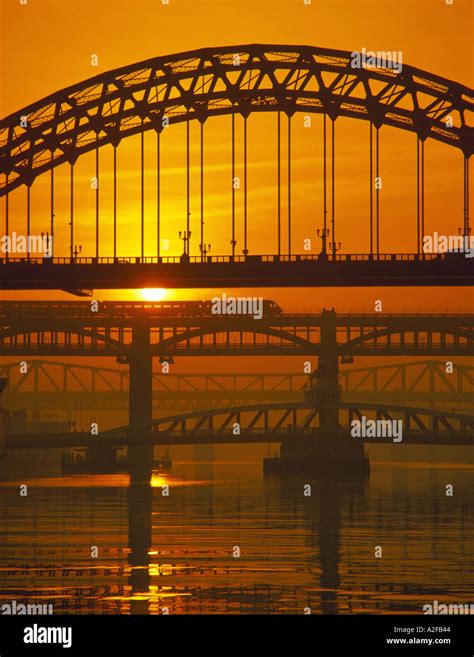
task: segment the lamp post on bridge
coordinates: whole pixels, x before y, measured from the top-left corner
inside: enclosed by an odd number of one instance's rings
[[[189,260],[189,244],[192,233],[188,230],[184,230],[186,231],[179,231],[179,237],[183,242],[183,253],[181,257],[181,260]]]
[[[74,262],[82,251],[82,245],[75,245],[74,248],[73,254],[74,258]]]
[[[471,228],[465,221],[464,229],[459,227],[458,230],[458,235],[463,237],[463,248],[465,252],[470,251],[471,246],[470,241],[471,232]]]
[[[52,260],[53,256],[53,247],[52,234],[50,239],[50,237],[49,232],[43,233],[45,232],[41,232],[41,236],[43,247],[45,244],[45,239],[46,241],[46,247],[49,251],[50,248],[50,252],[49,256],[44,256],[46,257],[50,257]]]
[[[201,253],[202,259],[202,261],[205,261],[206,259],[207,254],[210,252],[211,248],[211,244],[200,244],[199,247]]]
[[[322,241],[322,249],[320,254],[320,258],[325,259],[327,259],[327,239],[329,235],[329,229],[325,228],[321,229],[317,229],[317,235]]]
[[[335,242],[331,242],[329,246],[332,253],[333,259],[335,260],[337,251],[340,251],[342,244],[341,246],[341,242],[339,242],[336,244]]]

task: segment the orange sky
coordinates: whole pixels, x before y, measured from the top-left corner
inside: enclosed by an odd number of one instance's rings
[[[455,0],[452,6],[441,0],[315,0],[307,7],[302,0],[173,0],[165,7],[160,0],[66,0],[29,0],[25,7],[17,0],[0,0],[0,116],[6,115],[54,91],[107,70],[152,57],[202,47],[251,43],[304,44],[349,50],[402,50],[404,62],[472,86],[473,72],[473,6],[470,0]],[[368,250],[368,123],[341,118],[336,121],[336,204],[337,232],[344,252]],[[381,172],[384,187],[381,196],[381,251],[413,251],[415,247],[415,136],[386,126],[381,131]],[[276,170],[275,115],[249,118],[249,243],[251,253],[275,252]],[[303,238],[312,238],[314,253],[321,249],[314,230],[322,225],[322,162],[321,117],[313,115],[313,128],[303,128],[303,113],[293,118],[293,252],[302,252]],[[229,252],[230,200],[230,116],[206,122],[206,240],[212,243],[212,254]],[[469,307],[473,299],[471,290],[379,290],[358,290],[349,293],[342,289],[305,292],[269,292],[265,296],[300,305],[372,308],[374,298],[386,299],[386,309]],[[456,233],[462,221],[462,155],[456,150],[430,140],[426,143],[426,232]],[[162,236],[170,240],[170,256],[183,250],[177,232],[185,227],[185,127],[175,125],[163,137],[162,211],[163,215]],[[119,174],[118,254],[125,255],[139,251],[139,137],[126,139],[118,150]],[[90,235],[94,222],[94,195],[89,185],[94,163],[93,153],[80,158],[76,167],[76,239],[86,255],[94,255]],[[146,136],[146,199],[147,253],[155,255],[155,208],[154,135]],[[102,255],[111,255],[111,147],[103,149],[101,181]],[[64,166],[57,169],[57,224],[56,247],[67,251],[68,171]],[[32,186],[32,233],[49,228],[48,175]],[[191,225],[196,237],[191,243],[191,254],[196,254],[199,240],[198,126],[193,124]],[[11,211],[19,230],[25,226],[25,193],[20,190],[11,194]],[[238,254],[242,248],[242,199],[238,196]],[[181,298],[209,296],[210,292],[179,293]],[[242,174],[240,140],[237,152],[237,175]],[[90,54],[99,55],[99,67],[91,68]],[[242,119],[237,119],[237,136],[241,139]]]

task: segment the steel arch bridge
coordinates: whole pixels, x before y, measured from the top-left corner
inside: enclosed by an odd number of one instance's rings
[[[65,434],[47,434],[42,436],[23,434],[6,436],[6,449],[58,447],[88,447],[100,441],[103,446],[176,445],[205,444],[276,443],[303,437],[317,437],[323,411],[327,420],[329,411],[335,423],[341,422],[341,436],[353,441],[358,440],[377,443],[392,442],[392,437],[355,439],[350,436],[350,422],[363,418],[390,421],[400,419],[403,423],[403,443],[410,444],[474,445],[474,416],[431,409],[423,409],[398,405],[339,402],[329,407],[306,402],[265,404],[200,411],[159,418],[143,424],[119,427],[91,436],[90,432],[77,432]],[[335,436],[331,433],[324,432],[325,437]],[[240,428],[236,434],[236,423]]]
[[[271,356],[292,355],[317,355],[323,352],[322,339],[326,318],[322,315],[296,314],[275,316],[257,321],[233,316],[229,318],[149,319],[146,330],[148,335],[147,353],[148,357],[194,356],[267,355]],[[360,356],[365,355],[444,355],[471,356],[474,352],[473,315],[347,315],[334,313],[334,323],[329,329],[337,340],[337,350],[340,355]],[[139,315],[132,319],[92,317],[88,320],[53,314],[49,317],[12,317],[4,322],[0,332],[0,356],[59,356],[63,355],[86,356],[111,356],[122,357],[127,361],[132,351],[133,333],[141,324]]]
[[[351,52],[313,47],[254,44],[233,47],[209,48],[146,60],[104,73],[59,91],[12,114],[0,122],[0,173],[9,177],[0,183],[0,196],[23,184],[31,184],[36,176],[64,162],[74,163],[81,154],[107,144],[117,145],[125,137],[148,130],[162,131],[165,116],[171,124],[196,119],[202,123],[210,116],[237,113],[247,118],[252,112],[281,111],[290,116],[298,111],[327,114],[332,120],[344,116],[370,121],[377,129],[386,124],[413,132],[421,139],[432,138],[461,149],[467,158],[472,154],[474,145],[469,130],[468,115],[474,108],[474,95],[469,87],[404,64],[402,73],[398,74],[391,68],[352,68]],[[446,128],[447,116],[453,117],[453,128]],[[22,127],[21,116],[28,117],[27,125]]]
[[[130,378],[128,370],[69,362],[63,362],[35,359],[29,361],[27,373],[21,373],[19,361],[0,364],[0,375],[8,379],[8,386],[4,396],[8,408],[58,409],[58,404],[70,405],[80,402],[86,409],[107,410],[124,410],[128,408],[129,383]],[[380,402],[384,399],[399,403],[422,404],[431,403],[448,407],[463,405],[466,409],[474,404],[474,367],[455,362],[453,374],[446,374],[446,361],[427,360],[356,368],[342,367],[339,372],[339,382],[344,401]],[[301,372],[267,373],[185,373],[164,375],[156,370],[153,374],[153,409],[165,411],[242,405],[246,403],[289,401],[301,401],[308,381],[308,375]]]
[[[338,425],[343,414],[341,425],[347,429],[354,419],[361,420],[362,416],[379,420],[391,420],[401,417],[404,428],[404,434],[410,437],[411,442],[429,442],[432,438],[452,436],[463,440],[462,444],[474,444],[474,416],[431,409],[423,409],[398,405],[386,405],[370,403],[356,403],[340,401],[329,406],[305,401],[293,403],[266,404],[200,411],[156,419],[140,425],[119,427],[99,434],[107,440],[135,437],[142,432],[158,433],[158,441],[171,444],[175,441],[179,444],[189,444],[208,437],[208,441],[237,442],[261,442],[277,442],[299,434],[315,434],[320,427],[321,420],[320,413],[332,413],[334,422]],[[234,423],[239,424],[239,433],[235,434]],[[367,443],[373,441],[366,438]]]
[[[384,66],[352,68],[350,52],[306,46],[252,45],[204,49],[155,58],[110,71],[57,92],[0,120],[0,196],[5,196],[6,234],[10,232],[8,195],[18,188],[26,188],[28,236],[31,222],[30,191],[35,180],[43,173],[51,173],[51,205],[49,233],[56,235],[54,200],[54,170],[63,163],[70,166],[70,222],[69,257],[51,258],[49,269],[40,267],[43,258],[28,257],[28,268],[22,259],[6,258],[10,265],[2,270],[5,288],[56,288],[61,277],[64,289],[75,290],[109,287],[142,287],[167,283],[182,287],[214,287],[217,279],[224,285],[244,281],[250,286],[265,285],[270,280],[279,285],[369,285],[374,277],[380,285],[466,285],[471,281],[469,264],[463,259],[432,258],[420,248],[424,232],[424,143],[430,138],[460,150],[464,164],[463,237],[469,239],[469,161],[473,148],[471,117],[474,106],[474,91],[463,85],[407,65],[398,73],[387,60]],[[337,254],[335,210],[322,209],[322,254],[295,255],[292,245],[291,203],[291,117],[298,112],[324,114],[324,190],[326,181],[326,116],[331,121],[332,165],[334,165],[334,128],[337,117],[360,119],[370,123],[370,246],[365,254]],[[280,154],[280,115],[288,116],[288,234],[284,252],[282,242],[280,155],[278,159],[278,254],[249,256],[247,233],[247,118],[254,112],[275,112],[278,116],[278,150]],[[374,172],[379,173],[379,132],[382,126],[391,126],[416,134],[417,160],[417,253],[389,254],[380,252],[378,188],[372,193]],[[141,194],[140,255],[118,254],[116,244],[116,196],[114,192],[114,245],[112,257],[100,255],[99,150],[111,144],[114,154],[114,190],[116,186],[116,149],[125,138],[140,134],[141,138]],[[232,115],[232,176],[228,182],[232,195],[232,220],[229,232],[231,255],[210,256],[204,236],[203,169],[203,127],[208,117]],[[160,245],[160,135],[166,126],[183,122],[187,124],[187,212],[184,250],[182,258],[163,256]],[[90,254],[81,258],[75,242],[74,191],[74,166],[80,156],[92,150],[96,153],[96,211],[95,244],[88,247]],[[157,134],[157,180],[156,255],[145,255],[144,136],[148,131]],[[190,204],[189,123],[195,119],[201,126],[201,207],[199,252],[190,254]],[[244,233],[242,255],[236,255],[235,160],[235,115],[244,117]],[[334,199],[334,174],[330,179]],[[330,230],[326,218],[331,215]]]

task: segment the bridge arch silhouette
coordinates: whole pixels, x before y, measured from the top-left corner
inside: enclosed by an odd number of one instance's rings
[[[177,444],[187,444],[198,443],[201,438],[205,443],[206,436],[224,442],[264,442],[273,440],[278,441],[298,434],[313,433],[317,431],[321,423],[320,412],[328,410],[325,405],[305,401],[293,403],[270,403],[196,411],[159,418],[143,424],[122,426],[100,433],[99,438],[107,440],[131,438],[140,441],[139,433],[144,432],[151,441],[153,432],[157,434],[156,444],[173,444],[173,437]],[[379,404],[370,402],[362,403],[339,401],[331,404],[329,410],[338,415],[344,413],[344,426],[349,428],[352,420],[363,417],[387,420],[403,417],[404,432],[415,442],[417,438],[428,439],[440,433],[444,436],[463,437],[465,444],[472,444],[474,440],[474,416],[467,414],[435,409],[396,405]],[[239,434],[234,433],[233,423],[239,423]],[[347,429],[346,434],[350,439],[350,434]]]
[[[27,373],[20,372],[21,361],[0,364],[0,374],[9,380],[5,395],[11,408],[31,409],[35,417],[42,410],[61,407],[66,411],[80,402],[84,408],[114,412],[128,409],[129,387],[129,369],[84,364],[71,361],[52,361],[41,359],[30,359]],[[425,360],[357,368],[343,366],[339,372],[339,383],[342,397],[349,401],[384,401],[404,403],[418,406],[427,402],[451,410],[472,410],[474,403],[474,367],[455,363],[457,375],[453,380],[446,374],[446,360]],[[228,373],[170,373],[165,378],[159,369],[153,372],[153,409],[182,411],[200,408],[213,408],[262,401],[300,401],[308,385],[308,375],[301,372],[272,373],[268,372],[232,374]]]
[[[138,448],[142,446],[163,445],[262,443],[281,442],[304,437],[330,436],[334,439],[344,437],[354,443],[358,440],[365,442],[394,442],[390,436],[358,439],[351,437],[350,430],[351,422],[363,418],[390,421],[403,420],[403,444],[425,444],[474,445],[474,416],[440,409],[421,408],[402,405],[339,401],[330,405],[304,401],[291,403],[264,403],[196,411],[163,417],[144,423],[116,427],[93,436],[88,432],[56,433],[46,434],[39,438],[37,434],[11,434],[6,437],[6,449],[14,449],[54,447],[76,447],[97,445],[97,440],[106,447],[123,446]],[[333,430],[319,434],[322,423],[327,422],[328,412],[341,430],[335,434]],[[239,424],[239,432],[235,433],[235,423]]]
[[[431,257],[422,251],[425,222],[424,143],[430,138],[460,151],[463,164],[463,212],[460,235],[469,239],[469,162],[474,146],[471,114],[474,109],[474,92],[464,85],[405,64],[399,73],[390,66],[352,68],[350,52],[309,46],[251,44],[203,49],[158,57],[112,70],[58,91],[0,120],[0,195],[5,197],[5,235],[11,230],[9,195],[17,189],[26,188],[26,234],[31,235],[31,190],[36,179],[44,173],[51,172],[49,233],[54,238],[60,223],[55,217],[55,169],[63,164],[70,166],[69,214],[67,223],[69,256],[50,260],[57,268],[39,269],[35,266],[43,260],[26,255],[30,268],[24,269],[24,259],[6,255],[5,287],[12,289],[49,289],[64,281],[64,289],[75,290],[109,287],[144,287],[169,283],[176,287],[213,287],[218,263],[223,284],[259,286],[270,276],[277,285],[333,284],[360,285],[377,277],[380,285],[465,285],[469,267],[465,260],[449,261]],[[380,251],[379,189],[373,182],[379,175],[379,131],[385,125],[413,133],[416,137],[417,164],[416,253],[385,254]],[[370,243],[365,254],[339,254],[334,203],[335,124],[339,116],[369,122],[370,152]],[[323,115],[324,167],[324,208],[321,213],[321,254],[295,255],[292,242],[291,147],[291,118],[300,112]],[[247,179],[247,119],[252,113],[272,112],[277,115],[278,169],[278,253],[249,257]],[[232,216],[229,228],[230,255],[210,256],[204,232],[203,165],[204,125],[209,117],[232,116],[232,175],[228,180],[232,198]],[[186,151],[187,207],[183,225],[183,257],[164,256],[161,246],[161,157],[160,136],[167,125],[187,124]],[[141,134],[141,188],[139,233],[140,255],[129,253],[119,257],[117,246],[117,148],[124,139]],[[77,227],[82,225],[75,212],[74,165],[83,154],[95,151],[95,227],[81,257],[82,245],[76,244]],[[201,201],[199,241],[195,256],[190,253],[190,123],[195,120],[201,125],[200,152]],[[144,159],[144,134],[156,133],[156,255],[147,256]],[[99,151],[110,144],[113,148],[113,256],[103,256]],[[244,159],[243,218],[242,256],[237,255],[235,174],[236,146],[235,117],[244,117]],[[281,151],[281,116],[287,116],[287,216],[282,216]],[[205,270],[185,270],[188,263],[210,266]],[[397,270],[405,275],[392,283]],[[334,266],[332,275],[326,266],[329,260]]]
[[[98,355],[102,355],[101,349],[108,349],[110,352],[119,354],[123,349],[123,343],[110,337],[98,331],[93,331],[76,327],[72,329],[60,327],[50,328],[42,331],[32,327],[28,328],[23,327],[13,328],[0,331],[0,341],[5,347],[15,349],[17,344],[20,351],[28,352],[29,347],[39,351],[46,350],[50,347],[56,344],[61,344],[63,349],[68,349],[71,344],[80,344],[82,349],[98,350]],[[61,336],[65,340],[61,343]],[[24,338],[19,341],[18,338]]]
[[[234,355],[303,355],[320,354],[322,347],[322,318],[318,315],[296,315],[268,317],[265,321],[229,318],[224,321],[195,320],[195,327],[190,329],[182,325],[180,318],[150,320],[148,327],[150,341],[146,348],[146,357]],[[414,315],[403,320],[397,315],[376,315],[367,317],[352,318],[343,316],[333,330],[334,343],[340,355],[471,355],[473,350],[472,318],[468,316],[438,316]],[[112,322],[101,317],[64,318],[57,310],[48,317],[12,317],[0,330],[0,356],[22,355],[45,356],[58,354],[127,357],[133,352],[133,331],[142,325],[139,316],[133,321],[119,318]]]
[[[157,355],[179,353],[180,349],[192,351],[191,341],[195,340],[194,349],[205,349],[205,344],[198,342],[198,338],[225,336],[225,339],[218,341],[222,348],[227,347],[231,354],[233,344],[236,349],[242,348],[245,343],[244,334],[276,339],[272,342],[267,340],[268,345],[282,349],[286,346],[298,353],[318,353],[319,347],[319,339],[304,337],[288,331],[265,326],[259,326],[255,321],[255,326],[249,325],[232,329],[225,327],[210,326],[181,332],[171,337],[152,344],[151,349]],[[472,346],[472,336],[468,330],[463,328],[416,327],[410,328],[402,328],[395,325],[387,328],[377,329],[339,343],[341,353],[347,353],[356,352],[360,349],[371,349],[374,344],[374,352],[378,343],[385,347],[392,345],[395,351],[397,345],[415,345],[421,350],[425,343],[427,348],[432,344],[439,345],[442,350],[442,345],[455,346],[466,349],[467,354]],[[258,349],[258,345],[252,344],[252,349]],[[399,338],[396,342],[390,338]],[[405,339],[407,335],[410,339]]]
[[[29,409],[36,418],[45,410],[62,408],[66,414],[76,418],[77,403],[81,408],[114,413],[128,410],[130,376],[128,369],[71,362],[30,359],[27,372],[23,373],[20,368],[21,361],[0,364],[0,375],[9,379],[6,391],[7,406],[14,409]],[[435,407],[460,412],[472,412],[474,403],[474,367],[455,364],[457,375],[453,381],[446,373],[446,360],[426,360],[358,368],[342,367],[339,372],[339,382],[342,398],[348,401],[406,404],[417,407],[429,403]],[[301,401],[308,386],[308,375],[301,372],[272,373],[268,372],[232,374],[228,373],[169,373],[165,378],[159,369],[153,372],[153,411],[183,412],[199,409],[235,406],[244,404],[282,401],[286,402]]]
[[[365,344],[372,342],[376,342],[381,338],[386,338],[390,341],[391,337],[398,337],[401,344],[409,340],[405,340],[406,336],[413,336],[413,339],[420,348],[424,344],[436,341],[436,336],[441,344],[445,344],[450,341],[453,343],[458,343],[467,347],[473,339],[469,331],[463,328],[457,328],[440,330],[438,327],[434,328],[429,327],[424,330],[417,328],[412,328],[388,327],[390,328],[377,329],[371,332],[365,333],[352,339],[347,341],[347,346],[356,348]]]
[[[466,116],[474,109],[473,91],[464,85],[407,65],[398,74],[390,68],[351,68],[351,52],[315,47],[254,44],[234,47],[208,48],[167,56],[161,56],[106,72],[56,92],[12,114],[0,122],[1,143],[0,172],[10,178],[0,184],[0,196],[22,184],[31,184],[36,176],[64,162],[74,163],[81,154],[107,144],[117,145],[125,137],[149,130],[162,131],[164,116],[172,124],[195,119],[201,122],[212,116],[237,113],[247,118],[252,112],[281,111],[290,116],[296,112],[325,113],[333,120],[341,116],[371,121],[377,128],[387,124],[416,133],[422,140],[432,138],[461,149],[468,158],[474,149]],[[453,118],[453,128],[445,126],[448,115]],[[26,128],[21,126],[20,116],[28,118]]]

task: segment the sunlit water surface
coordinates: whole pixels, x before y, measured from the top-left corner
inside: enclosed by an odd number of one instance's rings
[[[422,612],[422,604],[437,602],[474,603],[474,468],[473,464],[391,463],[374,462],[369,482],[340,484],[300,480],[287,483],[263,478],[261,464],[175,463],[171,474],[154,474],[151,490],[140,486],[131,495],[128,475],[52,477],[0,483],[0,602],[18,601],[52,603],[55,613],[309,613],[387,613]],[[19,485],[28,484],[28,496],[19,495]],[[453,496],[446,496],[446,485],[453,485]],[[374,556],[379,545],[383,556]],[[91,556],[96,546],[98,557]]]

